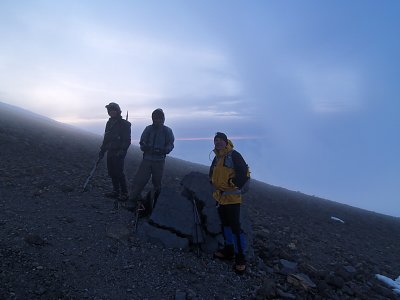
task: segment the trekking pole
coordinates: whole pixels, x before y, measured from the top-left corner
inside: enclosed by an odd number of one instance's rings
[[[135,218],[134,231],[136,234],[138,226],[138,225],[140,214],[141,212],[145,210],[145,208],[141,201],[138,201],[137,204],[136,212],[135,213]]]
[[[194,224],[194,228],[193,241],[195,245],[196,243],[196,251],[198,258],[200,255],[200,251],[198,245],[198,228],[196,214],[196,204],[194,199],[194,197],[192,201],[193,203],[193,212]]]
[[[194,226],[193,243],[196,244],[197,248],[197,256],[200,257],[200,246],[203,241],[204,241],[202,233],[202,226],[201,221],[197,207],[196,201],[194,196],[192,194],[193,210],[194,222]]]
[[[83,192],[85,191],[88,184],[90,180],[93,176],[98,165],[101,160],[101,158],[98,158],[96,162],[95,163],[95,164],[90,173],[83,186],[83,190],[81,191]]]

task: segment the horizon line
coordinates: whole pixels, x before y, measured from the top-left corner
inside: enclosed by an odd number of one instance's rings
[[[175,141],[202,141],[204,140],[211,141],[215,138],[213,137],[178,137],[180,138],[175,138]],[[236,136],[227,139],[234,140],[253,140],[266,138],[262,136]],[[138,139],[131,139],[132,142],[140,142],[140,140]]]
[[[214,140],[214,137],[178,137],[180,138],[175,138],[175,140],[186,141],[193,141],[210,140]],[[231,136],[233,137],[228,137],[228,139],[233,140],[247,140],[262,139],[266,137],[261,136]]]

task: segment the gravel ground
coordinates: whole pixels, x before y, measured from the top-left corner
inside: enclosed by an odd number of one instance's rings
[[[103,196],[111,185],[104,163],[100,165],[87,192],[82,193],[81,188],[96,158],[101,138],[28,113],[12,110],[8,107],[0,106],[0,292],[0,299],[399,299],[391,290],[373,277],[378,273],[393,279],[400,275],[400,219],[374,213],[255,181],[245,199],[245,205],[253,225],[255,257],[250,261],[247,273],[241,276],[234,274],[231,263],[216,261],[207,253],[198,257],[192,250],[166,249],[146,241],[139,231],[136,235],[133,230],[133,214],[123,209],[116,209],[113,202]],[[171,158],[167,162],[163,184],[179,188],[182,177],[191,171],[207,172],[207,167]],[[126,163],[126,174],[132,178],[140,159],[139,151],[131,148]],[[340,218],[344,223],[330,217]]]

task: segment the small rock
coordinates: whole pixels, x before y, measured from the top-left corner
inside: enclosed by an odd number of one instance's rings
[[[276,286],[275,282],[269,279],[265,279],[261,287],[257,292],[257,296],[259,296],[263,299],[267,298],[268,299],[272,298],[276,296]]]
[[[385,286],[378,284],[375,285],[371,288],[377,293],[389,299],[393,298],[394,294],[392,290],[392,289],[389,288]]]
[[[40,296],[44,294],[45,292],[46,294],[47,289],[43,287],[39,287],[35,290],[35,294]]]
[[[321,272],[316,268],[310,264],[302,264],[300,268],[312,277],[319,277]]]
[[[182,291],[178,290],[177,290],[175,294],[175,300],[186,300],[186,293]]]
[[[46,244],[46,242],[39,236],[35,234],[27,234],[29,235],[25,236],[24,241],[28,243],[29,244],[33,245],[37,245],[42,246]]]
[[[71,217],[67,217],[66,219],[65,217],[65,221],[68,223],[74,223],[75,221],[75,219]]]
[[[344,266],[343,268],[349,273],[355,273],[356,271],[356,269],[352,266]]]
[[[346,294],[350,296],[354,296],[355,294],[354,290],[350,287],[351,286],[346,285],[342,288],[342,291]]]
[[[299,265],[295,262],[289,261],[284,259],[280,259],[279,261],[280,269],[280,273],[286,275],[292,274],[293,273],[297,271],[297,265]]]
[[[342,277],[345,281],[349,281],[354,277],[356,273],[356,269],[354,267],[350,266],[342,266],[338,268],[337,269],[335,272],[336,275]]]
[[[330,274],[327,279],[327,283],[332,286],[337,288],[341,288],[343,287],[345,283],[343,279],[341,277]]]
[[[296,296],[290,293],[285,292],[279,289],[277,289],[277,295],[284,299],[296,299]]]
[[[299,273],[301,274],[292,274],[287,277],[287,281],[292,284],[296,286],[302,287],[304,290],[308,290],[316,287],[315,283],[305,274],[303,273]]]
[[[130,232],[128,228],[126,226],[117,224],[111,224],[106,230],[106,235],[111,238],[118,240],[122,242],[126,242],[130,234]]]

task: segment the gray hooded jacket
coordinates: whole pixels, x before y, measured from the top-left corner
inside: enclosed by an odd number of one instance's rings
[[[157,126],[155,125],[148,125],[144,130],[141,136],[140,141],[140,148],[143,152],[143,159],[148,160],[164,160],[167,154],[168,154],[173,150],[174,146],[174,136],[172,130],[168,127],[164,125]]]

